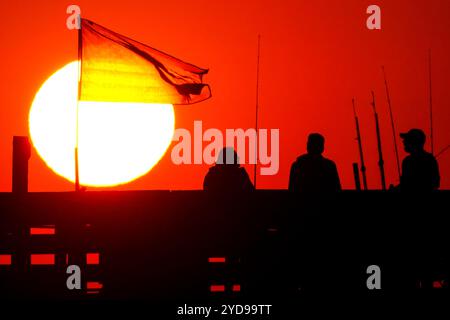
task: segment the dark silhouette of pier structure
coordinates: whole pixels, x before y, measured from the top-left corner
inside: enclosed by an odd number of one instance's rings
[[[0,300],[81,301],[126,301],[177,302],[248,299],[260,299],[256,302],[283,300],[314,294],[346,294],[364,296],[372,294],[366,284],[368,266],[377,265],[381,270],[381,286],[384,294],[422,291],[448,293],[450,262],[448,222],[448,202],[450,191],[409,192],[385,191],[294,192],[286,190],[251,190],[245,192],[230,192],[222,188],[210,188],[205,191],[135,191],[28,193],[28,163],[30,148],[27,137],[15,137],[13,141],[13,193],[0,193]],[[69,275],[66,271],[71,264],[81,268],[81,290],[69,290],[65,283]],[[223,171],[215,179],[220,182],[228,171],[242,175],[241,169],[237,166]]]
[[[366,286],[367,266],[375,264],[381,268],[383,292],[394,293],[413,290],[448,291],[449,234],[446,227],[449,191],[440,191],[418,196],[396,192],[370,191],[366,192],[344,191],[335,194],[317,195],[272,190],[259,192],[219,194],[201,191],[134,191],[126,192],[0,193],[0,267],[1,299],[113,300],[117,299],[162,301],[222,298],[284,297],[331,292],[355,294],[370,293]],[[66,286],[66,267],[73,264],[79,265],[82,271],[82,290],[68,290]]]

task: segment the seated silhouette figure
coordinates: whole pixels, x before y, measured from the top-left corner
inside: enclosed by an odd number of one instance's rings
[[[211,167],[205,177],[203,185],[203,189],[209,191],[229,192],[232,191],[251,191],[255,189],[245,169],[240,166],[238,156],[234,149],[230,147],[226,147],[221,150],[215,165]]]
[[[337,168],[334,162],[322,156],[324,149],[325,139],[320,133],[313,133],[308,136],[307,147],[307,153],[298,157],[296,161],[292,164],[289,179],[289,190],[296,192],[333,192],[341,190],[341,186]]]
[[[434,156],[430,153],[424,150],[424,145],[426,140],[426,136],[422,130],[418,129],[412,129],[405,133],[401,133],[400,136],[403,139],[404,149],[409,155],[405,157],[402,163],[402,173],[400,181],[399,189],[403,191],[431,191],[439,188],[440,184],[440,177],[438,164]]]

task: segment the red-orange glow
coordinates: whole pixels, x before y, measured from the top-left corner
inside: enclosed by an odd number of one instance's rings
[[[100,264],[100,254],[98,253],[87,253],[86,256],[86,263],[89,265],[96,265]]]
[[[438,289],[443,288],[443,286],[442,281],[434,281],[433,283],[433,287],[434,289]]]
[[[239,285],[233,285],[232,290],[234,292],[240,292],[241,290],[241,286]]]
[[[89,281],[91,282],[87,282],[87,289],[93,290],[94,289],[99,290],[97,289],[102,289],[103,287],[103,285],[99,282]]]
[[[224,263],[226,262],[226,258],[224,257],[210,257],[208,260],[209,263]]]
[[[54,265],[55,263],[55,254],[31,254],[31,265]]]
[[[1,254],[0,257],[0,265],[11,265],[12,263],[12,256],[9,254]]]
[[[210,291],[213,292],[224,292],[225,290],[225,286],[223,285],[211,285],[210,287]]]
[[[56,231],[56,229],[52,227],[43,227],[41,228],[30,228],[30,235],[55,235]]]

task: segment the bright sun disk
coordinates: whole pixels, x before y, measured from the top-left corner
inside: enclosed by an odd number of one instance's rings
[[[173,106],[168,104],[93,102],[81,101],[79,105],[79,176],[81,185],[102,187],[123,184],[139,178],[149,172],[165,153],[171,142],[174,130],[175,120]],[[76,139],[76,116],[78,65],[76,61],[68,64],[56,72],[46,80],[37,93],[32,104],[29,115],[29,129],[32,142],[39,155],[52,170],[59,175],[73,182],[75,178],[74,151]]]

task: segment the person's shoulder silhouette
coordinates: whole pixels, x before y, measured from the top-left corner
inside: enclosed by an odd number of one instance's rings
[[[298,157],[291,167],[289,182],[289,191],[312,192],[332,192],[341,190],[341,186],[337,168],[334,162],[322,156],[324,149],[325,140],[323,136],[317,133],[313,133],[308,136],[307,147],[307,153]]]
[[[229,192],[238,191],[251,191],[255,189],[245,169],[239,165],[239,158],[233,148],[228,147],[222,149],[219,153],[219,155],[215,165],[211,167],[205,177],[203,185],[203,189],[207,191]]]
[[[430,153],[424,150],[426,136],[422,130],[418,129],[412,129],[405,133],[401,133],[400,136],[403,140],[404,148],[409,155],[405,157],[402,163],[402,174],[400,184],[400,190],[407,191],[431,191],[439,188],[440,182],[439,168],[436,158]]]

